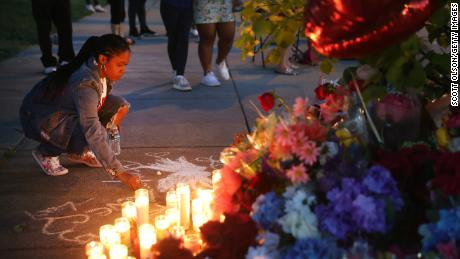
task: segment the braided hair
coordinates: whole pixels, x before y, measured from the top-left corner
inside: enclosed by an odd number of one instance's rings
[[[92,36],[86,40],[75,58],[69,63],[61,67],[55,72],[48,76],[49,82],[44,97],[48,100],[54,100],[56,96],[60,95],[68,82],[68,80],[73,73],[77,70],[92,56],[97,62],[99,55],[104,55],[109,59],[116,55],[130,50],[129,45],[124,38],[114,34],[106,34],[101,36]]]

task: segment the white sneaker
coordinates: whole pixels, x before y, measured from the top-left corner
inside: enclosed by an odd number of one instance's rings
[[[198,37],[199,36],[198,31],[197,29],[191,29],[191,31],[190,31],[192,36],[194,37]]]
[[[49,67],[45,67],[44,71],[43,69],[43,74],[48,75],[56,71],[57,70],[56,66],[51,66]]]
[[[64,168],[60,163],[58,157],[44,156],[37,150],[32,150],[32,155],[35,160],[40,166],[45,174],[49,175],[50,176],[57,176],[64,175],[68,173],[68,169]]]
[[[96,12],[95,8],[92,6],[94,5],[88,4],[86,5],[85,6],[86,10],[90,12],[94,12],[92,13]]]
[[[217,65],[217,71],[218,71],[221,78],[225,80],[229,80],[230,78],[229,72],[226,64],[225,60],[218,64]]]
[[[219,81],[216,77],[213,72],[209,72],[202,78],[201,83],[202,84],[206,86],[210,86],[214,87],[216,86],[220,86],[220,82]]]
[[[100,5],[96,5],[94,8],[96,12],[105,12],[105,9]]]
[[[178,75],[174,78],[173,83],[173,88],[180,91],[191,91],[192,89],[189,82],[188,81],[185,77],[181,75]]]

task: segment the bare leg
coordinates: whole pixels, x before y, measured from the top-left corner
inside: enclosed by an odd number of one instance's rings
[[[199,33],[200,40],[199,42],[198,51],[200,62],[202,66],[205,75],[206,74],[212,71],[212,53],[214,41],[216,34],[216,24],[197,24],[197,29]]]
[[[218,23],[217,26],[217,34],[219,38],[218,43],[218,53],[216,61],[217,64],[221,63],[226,58],[232,47],[234,39],[235,31],[235,22],[227,22],[225,23]]]

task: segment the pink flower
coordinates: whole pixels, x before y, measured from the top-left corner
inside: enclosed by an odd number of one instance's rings
[[[404,119],[413,118],[417,115],[417,106],[409,96],[401,94],[387,94],[376,106],[376,111],[377,117],[381,120],[389,119],[390,120],[397,123]]]
[[[319,157],[320,150],[317,146],[316,148],[316,143],[312,141],[306,141],[302,144],[304,145],[298,149],[296,153],[297,153],[304,162],[309,165],[313,165],[317,160],[318,155]]]
[[[290,133],[287,127],[282,124],[278,124],[275,130],[274,137],[275,140],[280,144],[286,146],[290,144]]]
[[[304,183],[308,182],[309,178],[309,177],[303,164],[299,164],[301,165],[294,166],[290,168],[287,172],[287,175],[290,180],[295,184]]]
[[[299,117],[304,117],[307,110],[309,100],[306,98],[297,97],[295,101],[295,103],[293,107],[293,112],[294,116]]]

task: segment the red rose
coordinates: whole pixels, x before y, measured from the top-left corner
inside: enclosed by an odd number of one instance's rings
[[[263,93],[262,95],[258,96],[258,99],[261,105],[262,109],[266,112],[270,111],[274,106],[275,102],[275,98],[273,94],[271,93]]]
[[[324,100],[327,96],[328,95],[326,87],[328,85],[324,84],[323,84],[319,85],[319,86],[315,88],[315,94],[317,99],[320,100]]]

